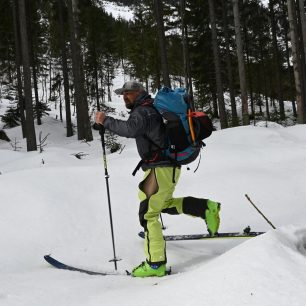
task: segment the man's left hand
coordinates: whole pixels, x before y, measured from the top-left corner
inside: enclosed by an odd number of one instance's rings
[[[103,112],[97,111],[99,112],[96,112],[95,122],[98,124],[104,125],[103,124],[105,120],[106,114]]]

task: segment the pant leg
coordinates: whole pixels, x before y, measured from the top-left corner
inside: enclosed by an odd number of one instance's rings
[[[186,214],[195,217],[201,217],[199,218],[205,219],[205,212],[208,207],[207,205],[208,199],[197,198],[188,196],[189,197],[176,198],[172,198],[168,200],[162,212],[167,213],[172,215],[181,214]]]
[[[145,179],[140,184],[139,198],[141,202],[140,205],[139,216],[141,225],[144,227],[145,233],[145,238],[144,247],[147,260],[150,263],[155,263],[159,264],[166,263],[166,247],[162,232],[162,227],[159,221],[159,216],[161,212],[166,206],[169,200],[171,200],[175,187],[180,175],[180,169],[176,169],[175,174],[175,183],[173,183],[173,167],[160,167],[148,170],[145,174]]]

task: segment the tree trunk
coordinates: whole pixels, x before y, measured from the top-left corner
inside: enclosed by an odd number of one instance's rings
[[[154,65],[153,70],[154,68],[153,79],[154,77],[153,82],[156,88],[156,89],[160,89],[162,85],[161,84],[161,76],[160,61],[158,60],[159,56],[158,47],[159,46],[158,39],[156,40],[154,40],[154,48],[153,46],[154,52],[153,50],[154,57],[156,60],[154,61]]]
[[[105,78],[105,72],[102,67],[101,69],[100,70],[100,75],[101,75],[100,79],[101,95],[101,104],[103,105],[105,102],[105,91],[103,79]],[[103,66],[101,61],[99,61],[99,67],[101,67]]]
[[[297,109],[298,119],[298,123],[306,123],[306,113],[304,109],[304,102],[301,84],[302,79],[301,68],[301,62],[300,57],[298,53],[298,43],[296,10],[294,0],[287,0],[288,12],[289,22],[290,34],[292,50],[293,65],[295,81],[296,93]]]
[[[149,74],[148,69],[147,56],[147,52],[146,48],[142,48],[142,52],[143,66],[143,77],[146,85],[145,86],[147,93],[149,90]],[[141,29],[141,35],[140,40],[141,38],[142,45],[145,45],[145,34],[143,29]]]
[[[19,22],[18,15],[19,17],[18,1],[16,0],[12,0],[13,22],[14,29],[15,51],[15,62],[17,74],[17,84],[18,98],[18,102],[20,114],[21,121],[22,133],[23,138],[27,137],[26,136],[25,110],[24,100],[22,87],[23,87],[21,75],[21,68],[20,70],[21,62],[21,57],[20,36],[20,31]]]
[[[182,37],[183,55],[184,70],[185,84],[188,93],[191,98],[191,105],[192,109],[195,109],[193,98],[193,88],[191,74],[191,69],[189,52],[188,41],[188,33],[187,26],[185,21],[186,1],[184,0],[180,0],[181,22]]]
[[[68,68],[67,61],[66,44],[65,40],[64,31],[65,25],[64,27],[63,8],[63,0],[58,0],[59,12],[59,17],[60,37],[61,53],[62,65],[63,78],[64,90],[65,106],[66,116],[66,136],[69,137],[73,136],[73,130],[71,118],[71,107],[70,105],[69,86]]]
[[[285,22],[284,29],[284,33],[285,31],[284,37],[286,52],[286,60],[288,68],[288,75],[290,87],[290,92],[292,101],[292,105],[293,113],[294,117],[297,117],[297,113],[295,100],[294,97],[294,81],[292,77],[292,73],[290,59],[289,45],[288,40],[288,36],[289,30],[287,22]],[[285,16],[287,12],[286,9],[286,0],[282,0],[282,12]]]
[[[300,19],[301,21],[302,29],[303,47],[305,57],[306,59],[306,18],[305,13],[304,0],[299,0]],[[306,62],[305,63],[306,65]]]
[[[36,66],[36,62],[33,50],[33,46],[31,46],[31,57],[32,65],[33,81],[35,100],[35,106],[37,121],[37,125],[41,125],[42,124],[41,120],[40,103],[39,105],[38,88],[37,79]]]
[[[62,99],[61,88],[61,84],[59,84],[58,89],[59,98],[60,102],[59,108],[60,114],[60,121],[63,122],[62,109]]]
[[[222,5],[223,25],[223,29],[225,38],[226,50],[226,56],[227,74],[229,85],[230,99],[231,103],[232,121],[232,127],[237,126],[239,125],[239,121],[237,113],[235,97],[234,83],[233,76],[233,72],[231,59],[230,48],[230,37],[228,27],[228,20],[226,0],[222,0]]]
[[[260,46],[260,49],[261,71],[263,79],[264,89],[265,102],[266,116],[266,120],[269,121],[271,121],[270,120],[269,101],[268,100],[267,85],[266,68],[264,62],[263,46],[261,41],[259,42]]]
[[[240,88],[241,92],[242,110],[242,117],[243,125],[248,125],[250,124],[248,108],[248,100],[246,82],[245,65],[244,61],[243,48],[240,23],[239,10],[238,0],[232,0],[233,2],[233,8],[235,27],[236,40],[237,50],[238,64],[239,70]]]
[[[26,15],[25,4],[25,0],[19,0],[19,17],[20,25],[21,43],[22,59],[23,63],[24,85],[25,100],[26,120],[26,127],[27,147],[27,151],[36,151],[37,149],[36,137],[34,123],[33,109],[32,96],[31,77],[30,60],[29,49],[27,28]]]
[[[33,39],[33,37],[36,37],[37,35],[35,26],[31,28],[31,21],[32,19],[37,20],[36,16],[37,15],[33,16],[31,14],[33,10],[35,15],[36,14],[38,13],[35,11],[36,7],[35,9],[31,8],[31,1],[26,1],[26,10],[28,13],[27,23],[28,31],[30,34],[29,36],[28,34],[29,44],[30,64],[32,68],[32,75],[34,92],[35,108],[36,113],[37,125],[41,125],[41,116],[40,109],[38,92],[37,75],[37,67],[36,69],[37,60],[34,48]]]
[[[51,101],[52,95],[52,89],[51,91],[52,85],[52,59],[50,55],[49,62],[49,101]]]
[[[212,110],[212,114],[213,118],[217,118],[219,117],[218,110],[218,105],[216,91],[214,86],[212,87],[211,85],[211,91],[213,103],[212,104],[213,109]]]
[[[262,106],[261,90],[262,88],[261,83],[262,85],[262,78],[260,61],[258,59],[257,65],[258,63],[258,67],[259,68],[255,69],[256,77],[256,89],[255,87],[256,93],[257,102],[256,106],[259,106],[259,113],[261,117],[263,115]],[[255,125],[255,121],[254,119],[254,123]]]
[[[277,88],[277,94],[279,103],[280,117],[281,121],[285,119],[284,103],[283,98],[282,81],[281,77],[282,63],[281,65],[279,50],[277,40],[277,30],[276,32],[277,25],[277,21],[275,20],[274,5],[274,1],[276,0],[269,0],[269,6],[271,23],[272,35],[273,50],[274,56],[274,70],[276,78]]]
[[[170,89],[171,85],[169,74],[168,62],[167,57],[166,42],[165,35],[163,18],[163,14],[162,1],[160,0],[154,0],[154,8],[157,27],[159,46],[159,51],[160,55],[162,72],[163,76],[163,80],[164,86],[169,87]]]
[[[302,108],[304,120],[304,123],[306,123],[306,71],[305,58],[306,56],[304,52],[303,27],[302,22],[302,15],[304,19],[304,5],[302,6],[303,14],[301,13],[300,2],[296,0],[297,29],[298,41],[298,53],[299,61],[300,69],[299,67],[300,73],[301,84],[302,102]]]
[[[100,111],[99,93],[98,76],[98,64],[96,50],[94,50],[94,57],[95,55],[94,64],[94,70],[95,86],[96,102],[97,111]]]
[[[253,85],[253,81],[251,67],[251,63],[249,53],[249,43],[247,33],[247,28],[244,20],[243,25],[244,43],[245,47],[246,59],[247,70],[246,74],[248,82],[248,86],[250,99],[251,111],[251,116],[255,126],[255,113],[254,100]]]
[[[93,139],[90,123],[88,111],[88,105],[86,97],[85,84],[83,65],[83,58],[82,58],[80,42],[79,15],[78,0],[69,0],[68,2],[69,6],[68,11],[71,37],[72,59],[73,72],[74,78],[75,98],[77,117],[77,122],[78,140],[92,141]]]
[[[210,0],[208,1],[209,5],[210,19],[211,24],[212,40],[214,59],[215,68],[216,82],[217,90],[218,102],[218,106],[220,119],[221,129],[227,128],[228,127],[227,116],[224,99],[222,80],[220,64],[219,49],[218,51],[217,33],[215,15],[214,3],[212,2],[215,0]]]
[[[110,74],[109,65],[107,68],[107,90],[108,98],[108,102],[112,102],[112,97],[111,90],[110,85],[111,87]]]

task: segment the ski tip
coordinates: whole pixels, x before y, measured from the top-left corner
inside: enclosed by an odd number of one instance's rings
[[[47,254],[49,255],[44,255],[44,259],[47,261],[49,261],[49,260],[51,257],[52,259],[51,254]]]

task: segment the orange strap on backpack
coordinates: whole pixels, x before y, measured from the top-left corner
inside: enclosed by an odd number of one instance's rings
[[[194,145],[195,143],[195,135],[193,123],[192,118],[192,112],[190,108],[188,111],[188,121],[191,135],[191,139],[193,143]]]

